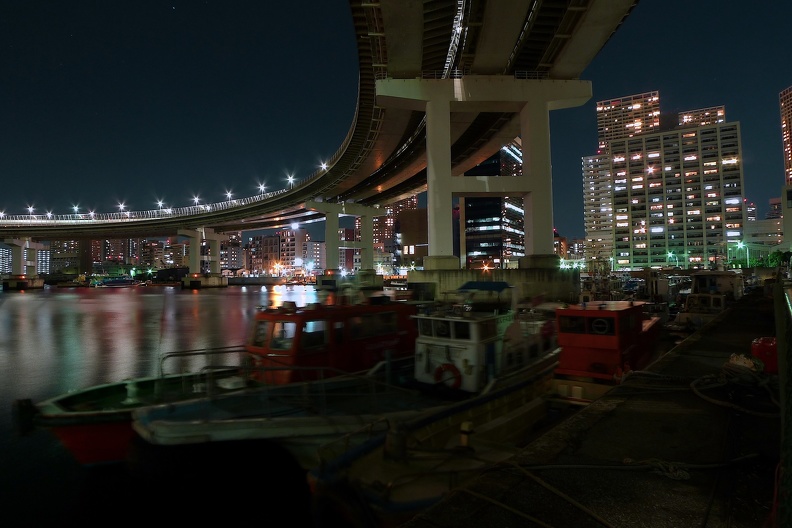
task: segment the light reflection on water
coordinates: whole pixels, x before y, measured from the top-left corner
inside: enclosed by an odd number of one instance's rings
[[[280,287],[270,293],[264,286],[189,290],[155,287],[123,289],[47,289],[22,292],[0,292],[0,495],[21,508],[27,503],[32,511],[50,484],[62,494],[70,479],[82,478],[80,470],[48,431],[37,431],[30,437],[18,437],[13,428],[11,405],[15,400],[25,398],[38,401],[75,389],[107,382],[158,374],[160,355],[171,352],[243,345],[257,306],[279,306],[285,301],[295,301],[299,307],[317,299],[312,287]],[[68,501],[67,493],[57,500]]]
[[[158,287],[111,289],[86,288],[65,290],[54,289],[0,293],[0,395],[5,403],[24,397],[39,399],[86,386],[130,378],[157,374],[160,355],[171,352],[242,345],[246,339],[251,319],[258,305],[280,305],[285,301],[295,301],[299,307],[317,299],[312,287],[276,287],[271,292],[262,286],[197,290],[185,290]],[[7,404],[0,412],[0,417],[9,410]]]

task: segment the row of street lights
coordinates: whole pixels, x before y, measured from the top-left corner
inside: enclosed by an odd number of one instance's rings
[[[286,179],[288,189],[293,189],[296,181],[294,174],[288,173]],[[156,204],[159,210],[165,209],[169,211],[171,208],[165,206],[164,200],[157,199]],[[258,183],[258,190],[261,195],[265,194],[266,190],[266,183]],[[124,212],[127,208],[126,204],[122,202],[118,204],[119,212]],[[321,162],[319,168],[323,171],[328,171],[328,164],[325,162]],[[35,207],[32,205],[28,205],[27,210],[29,215],[33,215],[35,211]],[[228,201],[233,201],[233,193],[227,190],[225,194]],[[195,205],[199,205],[200,201],[200,197],[196,195],[191,199]],[[79,214],[79,205],[73,205],[72,209],[75,214]],[[53,212],[47,212],[47,217],[52,216]],[[0,212],[0,218],[6,215],[4,212]],[[89,211],[90,216],[91,215],[95,214],[94,211]]]

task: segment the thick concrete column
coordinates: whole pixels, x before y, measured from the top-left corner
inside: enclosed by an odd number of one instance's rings
[[[373,260],[373,216],[369,214],[360,216],[361,234],[361,245],[360,249],[361,253],[361,270],[370,270],[374,269]]]
[[[178,235],[186,237],[189,239],[189,274],[201,274],[201,244],[203,240],[203,230],[179,229],[178,231]]]
[[[466,222],[465,199],[464,197],[458,198],[459,212],[459,251],[460,269],[464,269],[467,267],[466,234]]]
[[[11,266],[13,275],[26,275],[26,265],[25,248],[23,245],[9,244],[11,247]]]
[[[24,239],[7,239],[3,242],[11,247],[11,269],[12,275],[24,275],[28,277],[36,277],[38,274],[38,251],[44,248],[43,244],[31,241],[28,237]]]
[[[549,112],[546,101],[540,99],[539,101],[527,102],[520,113],[521,138],[523,154],[522,176],[526,181],[529,192],[523,197],[525,247],[526,255],[545,255],[553,253],[553,210],[551,158]]]
[[[452,195],[449,191],[451,187],[451,179],[450,100],[438,97],[426,102],[427,132],[427,205],[429,212],[428,218],[428,240],[430,256],[453,256]]]
[[[209,252],[209,267],[210,273],[215,274],[221,274],[220,248],[220,244],[221,240],[218,238],[208,238]]]
[[[338,229],[339,231],[339,218],[337,214],[328,214],[325,219],[325,253],[326,269],[337,270],[339,266],[339,251],[340,247]]]
[[[341,246],[338,233],[339,225],[339,216],[358,216],[361,221],[361,242],[355,242],[345,241],[344,247],[353,247],[361,250],[361,269],[373,269],[373,217],[382,212],[379,209],[352,203],[335,203],[310,200],[303,205],[308,209],[320,212],[325,214],[325,239],[326,265],[327,269],[337,270],[339,266],[339,250]]]

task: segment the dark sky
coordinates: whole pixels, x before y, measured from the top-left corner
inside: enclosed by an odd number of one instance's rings
[[[37,213],[69,213],[76,204],[82,211],[113,212],[122,202],[128,210],[156,209],[157,199],[169,206],[186,206],[198,195],[202,203],[221,201],[229,190],[236,197],[256,194],[260,182],[270,191],[285,187],[288,172],[303,178],[338,149],[352,122],[357,92],[357,67],[354,34],[346,0],[305,0],[301,2],[274,2],[259,0],[121,1],[99,2],[77,1],[0,0],[0,212],[23,215],[31,205]],[[596,101],[658,89],[663,113],[725,105],[727,120],[741,122],[746,197],[757,204],[763,218],[769,198],[779,196],[783,180],[778,93],[792,83],[785,21],[792,19],[792,2],[773,2],[773,9],[749,8],[743,3],[720,0],[643,0],[581,77],[592,81],[594,96],[585,106],[551,113],[555,224],[563,236],[583,237],[581,158],[596,152]]]

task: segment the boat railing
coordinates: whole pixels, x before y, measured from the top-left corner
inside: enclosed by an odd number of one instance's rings
[[[165,363],[177,358],[188,358],[203,357],[211,360],[217,357],[224,357],[230,354],[241,354],[249,355],[242,345],[231,345],[233,346],[204,349],[200,349],[172,352],[166,353],[160,356],[158,375],[162,378],[168,374],[165,369]],[[242,366],[243,361],[241,359],[237,366]],[[211,362],[208,366],[215,367]]]

